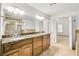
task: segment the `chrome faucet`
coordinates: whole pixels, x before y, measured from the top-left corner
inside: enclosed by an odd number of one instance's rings
[[[17,31],[15,31],[12,33],[12,37],[17,37]]]

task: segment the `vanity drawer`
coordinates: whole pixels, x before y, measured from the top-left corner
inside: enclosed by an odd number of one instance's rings
[[[42,40],[43,37],[41,36],[37,37],[35,37],[33,38],[33,42],[35,42],[41,40]]]

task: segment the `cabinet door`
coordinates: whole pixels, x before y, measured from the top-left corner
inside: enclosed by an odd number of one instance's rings
[[[34,56],[39,55],[42,51],[42,40],[40,39],[39,41],[35,41],[33,44],[33,54]]]
[[[47,41],[44,37],[43,42],[43,51],[47,49]]]
[[[39,47],[34,49],[33,51],[33,55],[36,56],[40,54],[41,52],[42,54],[42,46]]]
[[[43,51],[47,49],[48,47],[49,49],[50,43],[50,35],[47,35],[43,36]]]
[[[47,41],[47,48],[49,48],[50,44],[50,36],[48,36]]]
[[[34,38],[33,41],[33,54],[34,56],[39,55],[42,51],[42,37],[36,37],[38,38]]]
[[[20,55],[23,56],[32,56],[32,44],[28,44],[30,45],[27,45],[23,47],[22,48]]]

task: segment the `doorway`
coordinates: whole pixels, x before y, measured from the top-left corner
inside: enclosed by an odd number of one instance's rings
[[[57,19],[56,24],[57,36],[57,43],[64,44],[62,45],[67,45],[68,48],[69,44],[69,18],[68,17],[65,17]]]

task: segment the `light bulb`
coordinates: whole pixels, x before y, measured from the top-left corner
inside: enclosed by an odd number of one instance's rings
[[[10,6],[8,6],[7,9],[8,11],[13,12],[14,10],[14,8]]]
[[[40,20],[43,20],[44,18],[44,17],[36,15],[36,18]]]

